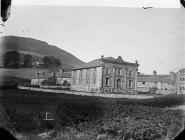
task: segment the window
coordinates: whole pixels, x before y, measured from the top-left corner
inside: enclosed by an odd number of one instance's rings
[[[118,79],[117,82],[117,88],[120,89],[122,88],[122,83],[121,79]]]
[[[89,70],[87,68],[86,75],[86,84],[89,84]]]
[[[143,86],[145,83],[146,82],[142,82]]]
[[[118,75],[121,75],[121,69],[119,67],[118,71]]]
[[[74,71],[73,74],[73,83],[75,86],[76,82],[76,71]]]
[[[114,74],[117,75],[117,68],[114,68]]]
[[[132,80],[127,81],[130,82],[128,84],[129,88],[132,88]]]
[[[97,72],[95,67],[93,71],[93,76],[92,81],[93,79],[93,84],[96,84],[96,76]]]
[[[129,74],[130,78],[132,75],[132,71],[130,69]]]
[[[37,77],[39,74],[39,72],[37,72],[36,75]]]
[[[82,83],[82,70],[80,70],[79,77],[79,83]]]
[[[180,81],[182,81],[182,78],[180,78]]]
[[[106,86],[110,86],[110,78],[106,78],[105,80],[105,84]]]
[[[108,67],[105,68],[105,73],[108,74],[110,73],[110,68]]]

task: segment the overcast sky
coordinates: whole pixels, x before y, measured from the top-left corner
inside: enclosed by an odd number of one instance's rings
[[[12,2],[16,5],[66,5],[83,6],[111,6],[122,7],[136,7],[151,6],[157,8],[179,8],[180,6],[180,0],[16,0]]]
[[[185,64],[183,60],[184,51],[184,10],[176,9],[151,9],[145,10],[141,8],[122,8],[100,7],[59,6],[12,6],[12,12],[11,16],[7,22],[5,28],[4,35],[12,35],[29,37],[45,41],[71,53],[83,61],[87,62],[97,58],[101,58],[102,53],[105,57],[110,56],[116,57],[120,54],[125,61],[133,62],[137,60],[140,62],[139,71],[146,73],[152,73],[153,69],[160,73],[168,73],[173,69],[181,67]]]

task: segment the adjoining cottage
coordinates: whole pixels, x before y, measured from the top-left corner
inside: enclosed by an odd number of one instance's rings
[[[148,92],[152,93],[161,94],[171,94],[176,93],[175,86],[175,78],[173,74],[172,73],[170,74],[162,75],[158,75],[156,71],[153,71],[153,75],[150,75],[138,74],[138,78],[137,87],[138,92],[144,93],[144,92],[148,93]]]
[[[123,61],[122,57],[120,55],[117,59],[112,57],[105,57],[104,59],[103,55],[100,59],[96,59],[87,63],[81,65],[76,67],[72,70],[71,83],[71,90],[79,91],[92,92],[102,92],[111,93],[109,92],[116,93],[136,93],[137,89],[137,75],[138,67],[139,65],[137,61],[135,63],[131,63]]]
[[[70,86],[71,84],[71,72],[63,72],[61,73],[57,73],[56,78],[57,76],[57,85],[59,85]]]
[[[43,81],[42,82],[41,84],[45,86],[56,86],[57,84],[57,79],[55,71],[54,73],[53,71],[52,75],[51,75]]]
[[[49,73],[45,71],[39,71],[41,72],[36,72],[36,74],[31,80],[31,85],[41,85],[43,81],[51,76],[50,73]]]

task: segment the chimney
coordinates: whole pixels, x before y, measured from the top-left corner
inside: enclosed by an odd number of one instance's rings
[[[153,74],[154,78],[157,74],[157,73],[154,69]]]
[[[101,59],[105,58],[104,57],[104,55],[101,55]]]
[[[137,72],[137,75],[140,76],[140,72]]]
[[[118,61],[123,62],[123,60],[121,56],[118,56],[117,59]]]
[[[170,72],[170,77],[174,82],[176,79],[176,73],[172,72]]]
[[[138,64],[138,61],[136,59],[135,63]]]

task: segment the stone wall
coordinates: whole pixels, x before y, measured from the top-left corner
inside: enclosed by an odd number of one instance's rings
[[[181,94],[185,94],[185,69],[182,69],[178,71],[176,77],[176,87],[177,93]]]
[[[102,66],[103,67],[96,67],[96,83],[94,83],[94,76],[93,78],[95,67],[91,68],[76,70],[75,69],[72,73],[71,84],[71,90],[81,91],[94,92],[104,91],[105,92],[110,92],[129,93],[136,93],[137,85],[137,66],[120,65],[118,64],[106,63],[104,62]],[[130,88],[129,85],[129,81],[132,81],[132,85]],[[107,83],[106,80],[109,79],[109,85],[105,84]],[[107,68],[109,68],[109,70],[107,73]],[[130,75],[129,73],[131,72],[132,74]],[[120,72],[117,71],[119,70]],[[119,81],[119,85],[118,83]]]
[[[109,63],[104,63],[103,66],[103,87],[104,91],[113,92],[132,93],[136,93],[136,91],[137,85],[136,87],[137,79],[137,67],[135,66],[122,65]],[[106,78],[110,78],[110,84],[108,87],[106,84]],[[133,81],[132,82],[132,87],[129,87],[129,80]],[[121,82],[121,86],[118,86],[118,80],[122,81]],[[107,73],[106,69],[108,68],[111,70]],[[118,69],[120,69],[120,73],[119,75]],[[131,71],[131,75],[129,74]]]
[[[108,98],[124,98],[139,99],[147,99],[154,98],[154,96],[150,95],[146,95],[130,94],[132,95],[126,94],[111,94],[113,93],[104,94],[100,92],[100,93],[89,92],[77,91],[64,90],[48,89],[38,88],[26,87],[18,86],[19,89],[25,90],[40,91],[44,93],[45,92],[53,93],[66,94],[71,94],[75,95],[88,96],[103,97]]]
[[[101,83],[102,79],[102,67],[94,67],[96,68],[92,68],[86,69],[76,70],[72,72],[71,85],[71,90],[81,91],[94,92],[99,92],[101,87],[102,81]]]
[[[137,85],[137,91],[140,92],[149,92],[150,90],[150,88],[156,87],[157,89],[158,90],[154,93],[159,94],[171,94],[176,93],[175,87],[176,86],[171,83],[167,83],[157,82],[158,83],[150,82],[145,82],[145,84],[142,84],[142,82],[138,82]]]

